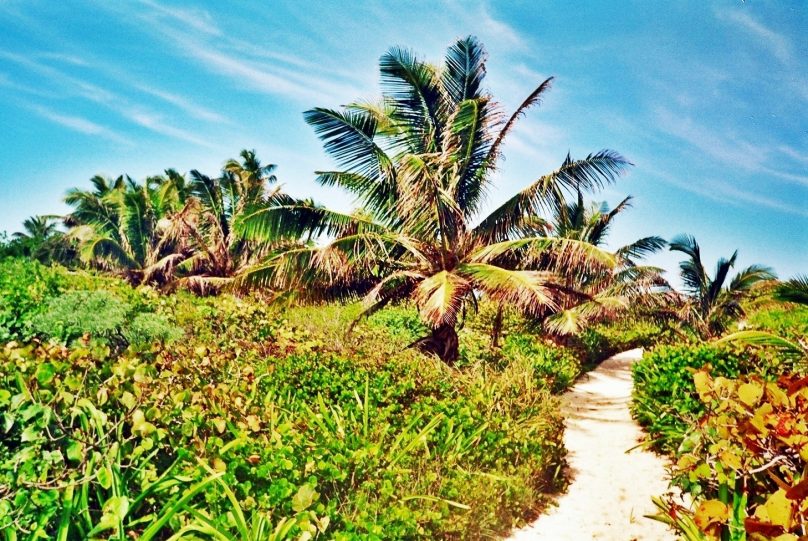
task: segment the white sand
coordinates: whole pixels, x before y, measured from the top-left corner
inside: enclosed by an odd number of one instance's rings
[[[569,452],[568,458],[571,483],[566,493],[558,498],[556,507],[552,507],[534,523],[512,534],[510,539],[516,541],[578,541],[587,540],[626,541],[673,541],[678,537],[663,524],[643,516],[657,512],[650,497],[665,493],[668,489],[664,460],[651,452],[640,449],[628,450],[637,446],[644,434],[631,417],[628,409],[632,386],[630,365],[641,357],[642,351],[638,349],[619,354],[602,363],[597,369],[584,376],[563,398],[563,410],[567,421],[565,444]]]

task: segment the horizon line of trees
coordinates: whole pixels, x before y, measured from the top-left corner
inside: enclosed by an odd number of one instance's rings
[[[214,178],[193,170],[185,176],[172,169],[138,182],[123,174],[115,179],[93,176],[91,189],[71,188],[64,200],[73,209],[65,216],[34,216],[1,249],[7,255],[24,255],[44,261],[93,268],[121,275],[133,285],[149,284],[162,288],[184,287],[201,294],[256,288],[293,293],[303,303],[362,299],[366,316],[393,302],[411,299],[432,332],[416,345],[451,364],[457,357],[457,318],[483,295],[501,307],[514,307],[543,324],[548,333],[574,335],[593,322],[618,315],[638,306],[658,317],[684,319],[706,338],[718,335],[742,312],[741,300],[759,284],[777,278],[770,268],[754,264],[727,281],[737,255],[719,261],[713,276],[706,272],[695,237],[682,235],[669,242],[657,236],[644,237],[611,252],[603,247],[614,219],[632,205],[629,196],[614,208],[585,202],[584,195],[614,183],[632,164],[618,153],[604,149],[577,160],[568,155],[556,170],[543,174],[487,215],[480,214],[505,142],[520,117],[539,103],[552,84],[552,77],[541,82],[512,114],[506,115],[483,86],[487,54],[476,38],[469,36],[452,43],[441,66],[422,61],[409,50],[394,47],[380,58],[382,97],[377,101],[356,101],[337,110],[318,107],[303,113],[338,168],[316,172],[318,183],[348,190],[360,205],[353,213],[344,213],[284,193],[277,182],[275,165],[264,165],[251,149],[228,161]],[[666,247],[687,255],[680,266],[686,294],[678,294],[663,277],[661,269],[643,264],[643,258]],[[500,332],[496,323],[491,337],[495,346]]]

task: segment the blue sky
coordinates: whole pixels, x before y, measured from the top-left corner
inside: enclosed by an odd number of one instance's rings
[[[61,198],[70,186],[86,186],[93,174],[147,176],[172,166],[183,172],[196,168],[212,175],[242,148],[255,148],[264,161],[279,164],[278,177],[289,192],[348,210],[353,204],[344,194],[315,185],[312,171],[331,165],[301,113],[312,106],[332,106],[378,95],[377,58],[392,45],[408,46],[437,63],[454,37],[476,34],[489,49],[488,86],[507,110],[512,110],[546,76],[555,75],[555,83],[540,108],[533,109],[510,138],[490,201],[492,206],[560,163],[568,151],[575,157],[605,148],[616,149],[636,164],[628,176],[593,199],[617,203],[625,194],[635,195],[634,208],[622,215],[611,237],[614,246],[654,233],[669,239],[681,231],[696,235],[711,269],[716,258],[740,249],[738,268],[754,263],[771,264],[783,278],[808,271],[808,8],[803,2],[482,2],[466,1],[260,2],[245,0],[226,2],[0,0],[0,230],[16,231],[28,215],[64,212]],[[650,261],[675,272],[678,255],[665,252]]]

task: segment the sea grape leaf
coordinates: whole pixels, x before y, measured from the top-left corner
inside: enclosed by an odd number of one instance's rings
[[[756,509],[755,516],[763,522],[766,522],[774,525],[783,527],[787,532],[790,528],[794,509],[791,501],[787,498],[786,493],[783,489],[779,489],[769,496],[765,503],[761,505]]]
[[[316,499],[319,495],[310,484],[303,484],[298,490],[292,500],[292,507],[295,512],[301,512],[308,508]]]
[[[694,519],[700,530],[707,532],[712,526],[726,522],[729,518],[730,514],[730,509],[728,505],[718,500],[705,500],[700,503],[695,513]]]
[[[741,402],[742,402],[748,406],[752,407],[756,405],[763,394],[763,387],[759,384],[755,382],[749,382],[741,385],[738,389],[738,396]]]

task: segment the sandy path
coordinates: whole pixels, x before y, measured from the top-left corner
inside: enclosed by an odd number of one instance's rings
[[[568,458],[571,483],[567,492],[558,499],[557,504],[532,524],[514,533],[509,539],[516,541],[578,541],[587,540],[624,541],[670,541],[678,539],[664,524],[645,518],[644,514],[653,514],[656,510],[651,501],[651,496],[664,494],[668,487],[663,459],[650,452],[638,449],[625,453],[636,446],[642,437],[642,431],[631,418],[628,408],[632,386],[630,365],[641,356],[642,350],[632,350],[615,356],[605,361],[595,370],[586,375],[564,396],[562,409],[567,419],[565,444],[569,452]]]

